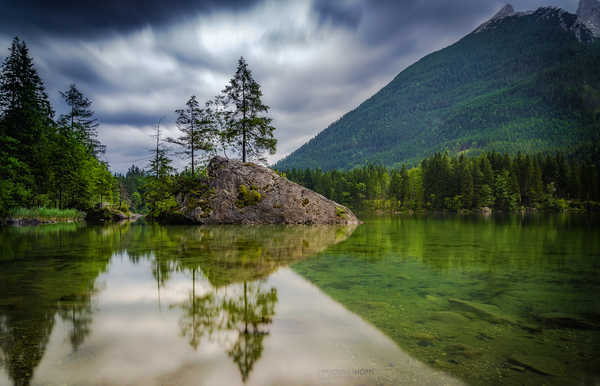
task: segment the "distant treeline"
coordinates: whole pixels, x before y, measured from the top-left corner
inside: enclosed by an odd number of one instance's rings
[[[529,155],[521,154],[514,156],[492,152],[472,158],[461,155],[452,158],[446,153],[437,153],[422,161],[419,167],[408,169],[405,165],[398,169],[392,169],[379,165],[372,164],[346,171],[333,170],[325,172],[319,169],[286,170],[285,174],[289,179],[354,209],[369,209],[413,210],[424,209],[458,211],[488,207],[498,211],[511,211],[523,208],[535,208],[553,210],[575,209],[582,210],[597,208],[600,197],[599,162],[593,159],[569,158],[563,153]]]

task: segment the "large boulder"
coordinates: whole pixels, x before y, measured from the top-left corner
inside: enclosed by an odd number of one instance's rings
[[[208,179],[201,189],[176,196],[181,207],[180,212],[186,218],[197,224],[360,224],[358,218],[346,207],[328,199],[279,175],[271,169],[251,163],[243,163],[237,160],[231,160],[221,157],[214,157],[210,162],[208,168]]]

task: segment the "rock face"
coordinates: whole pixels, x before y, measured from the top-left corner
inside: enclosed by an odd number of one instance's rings
[[[587,27],[595,38],[600,38],[600,1],[596,0],[580,0],[577,12],[578,23],[579,22]]]
[[[201,224],[360,224],[358,218],[346,207],[332,201],[279,175],[272,170],[252,163],[245,163],[235,160],[229,160],[222,157],[214,157],[210,162],[208,168],[208,179],[203,193],[190,193],[177,196],[184,217],[194,223]]]
[[[479,26],[474,32],[477,33],[481,32],[487,29],[499,20],[509,16],[515,15],[515,12],[513,6],[509,4],[507,4],[502,8],[490,19]]]
[[[510,4],[506,5],[501,9],[490,19],[479,26],[473,33],[477,33],[494,28],[504,21],[503,19],[513,16],[519,17],[526,16],[534,16],[538,19],[543,19],[556,20],[563,30],[572,32],[579,41],[584,42],[589,42],[596,38],[600,38],[600,0],[580,0],[576,16],[558,7],[541,7],[534,11],[516,12]]]
[[[509,4],[506,4],[505,6],[492,17],[492,20],[501,18],[513,15],[515,12],[513,6]]]

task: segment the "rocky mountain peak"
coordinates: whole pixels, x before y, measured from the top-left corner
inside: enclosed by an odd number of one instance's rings
[[[507,4],[502,8],[493,16],[491,20],[494,20],[513,15],[515,12],[513,7],[511,4]]]
[[[599,38],[600,36],[600,0],[580,0],[577,12],[578,22],[582,24],[588,28],[594,37]]]
[[[514,15],[515,13],[513,6],[509,4],[507,4],[499,10],[493,17],[479,26],[474,32],[476,33],[481,32],[487,29],[503,18]]]
[[[517,17],[532,16],[539,20],[556,20],[561,28],[574,34],[577,39],[582,42],[589,42],[596,38],[600,38],[600,0],[580,0],[577,15],[573,15],[561,8],[551,6],[541,7],[534,11],[516,12],[510,4],[507,4],[503,7],[490,19],[475,29],[474,33],[478,33],[484,31],[495,28],[502,24],[507,17]]]

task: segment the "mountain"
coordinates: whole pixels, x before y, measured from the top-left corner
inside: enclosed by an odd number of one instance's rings
[[[435,151],[464,152],[475,155],[482,151],[519,152],[560,151],[575,152],[578,148],[598,141],[600,122],[600,32],[600,2],[596,0],[581,0],[577,15],[552,7],[544,7],[528,12],[515,12],[511,5],[507,5],[488,21],[453,45],[426,56],[400,73],[384,88],[274,166],[281,170],[296,168],[348,169],[369,162],[376,162],[395,167],[405,162],[415,164]]]
[[[581,0],[578,7],[577,14],[579,22],[587,27],[592,34],[596,37],[600,37],[600,3],[596,0]]]

